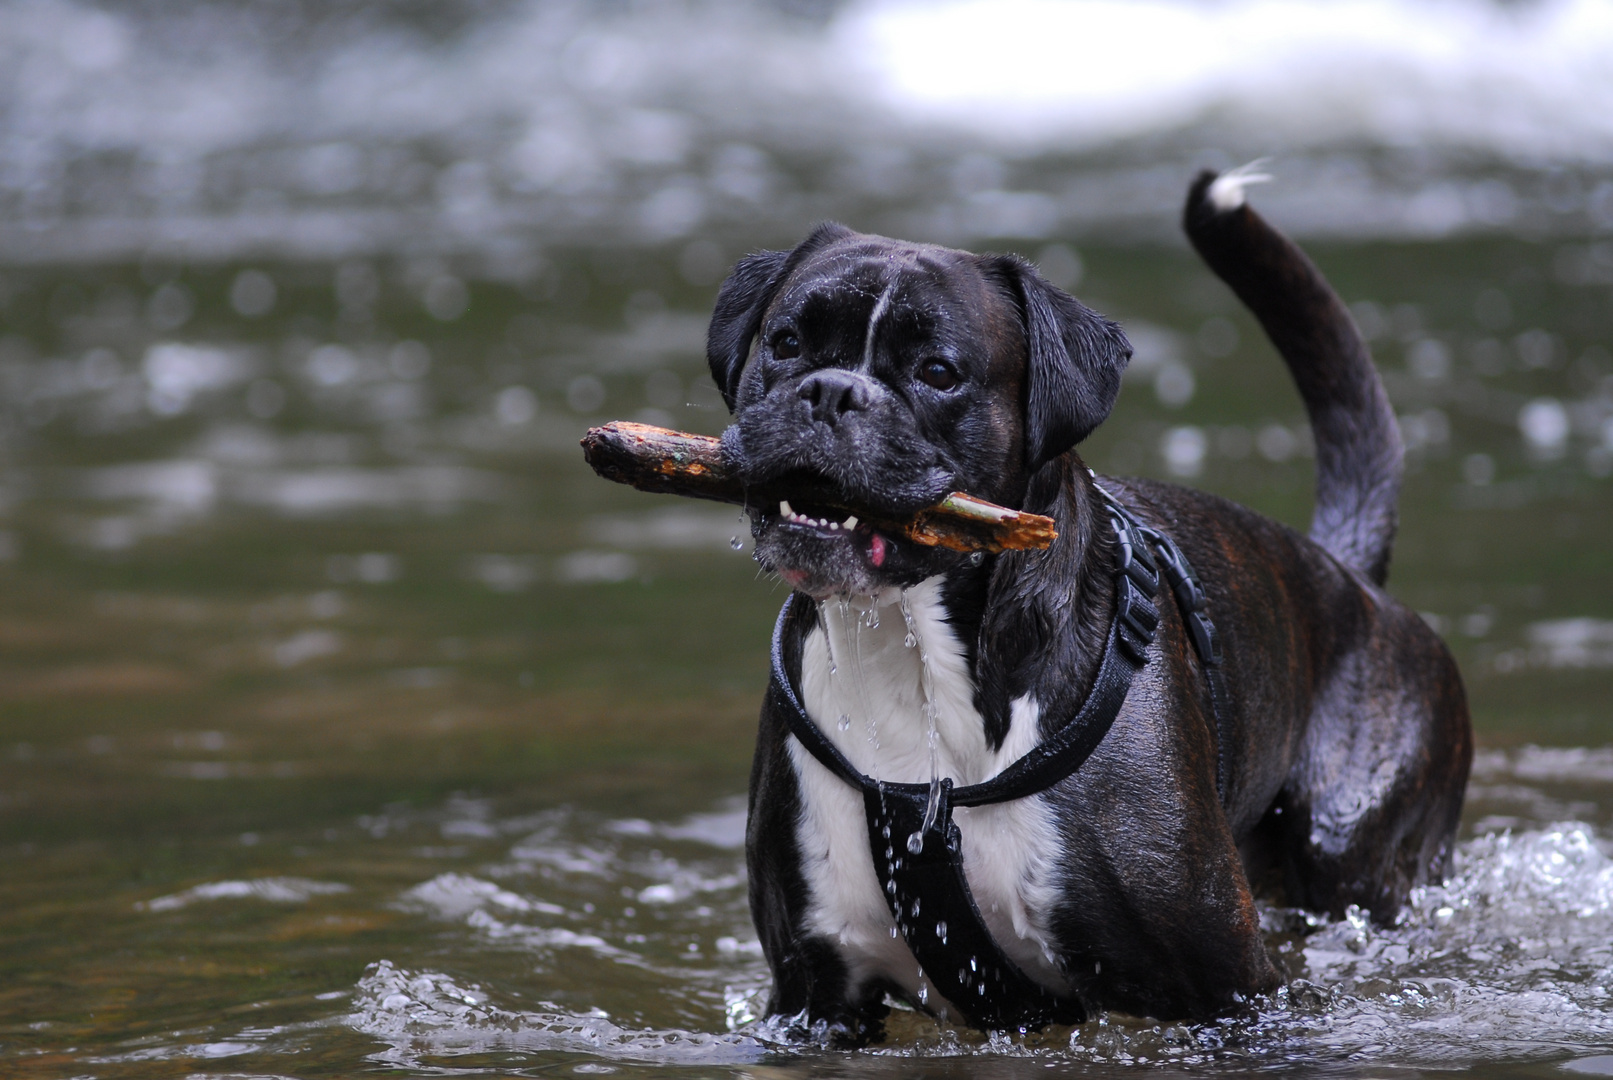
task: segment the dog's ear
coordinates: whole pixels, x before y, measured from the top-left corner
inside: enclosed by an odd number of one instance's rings
[[[852,230],[833,222],[819,225],[792,251],[762,251],[742,258],[720,287],[707,333],[707,357],[713,378],[730,410],[734,409],[740,377],[765,311],[790,270],[807,255],[833,241],[852,234]]]
[[[730,411],[734,409],[739,378],[764,312],[784,275],[783,271],[790,253],[783,251],[762,251],[742,258],[720,287],[707,333],[707,356],[712,376]]]
[[[1025,459],[1031,473],[1082,440],[1109,415],[1120,388],[1121,375],[1133,351],[1121,328],[1043,279],[1029,262],[1012,255],[990,257],[986,272],[998,276],[1018,303],[1027,349],[1025,408]]]

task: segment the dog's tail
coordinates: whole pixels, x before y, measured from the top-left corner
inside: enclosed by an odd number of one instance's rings
[[[1396,527],[1403,449],[1395,416],[1366,346],[1342,302],[1309,257],[1245,204],[1243,186],[1262,179],[1242,169],[1221,175],[1205,170],[1190,187],[1184,213],[1184,228],[1199,255],[1255,315],[1290,370],[1308,412],[1316,449],[1317,491],[1310,536],[1348,566],[1359,569],[1378,585],[1385,581]]]

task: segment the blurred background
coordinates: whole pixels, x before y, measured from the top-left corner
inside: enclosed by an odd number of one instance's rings
[[[1391,588],[1443,634],[1463,665],[1482,748],[1463,836],[1468,882],[1427,910],[1453,969],[1421,967],[1351,924],[1272,942],[1320,993],[1328,1032],[1290,1010],[1260,1015],[1238,1049],[1210,1029],[1089,1026],[1034,1041],[1027,1059],[899,1014],[895,1051],[961,1071],[1127,1060],[1308,1067],[1324,1060],[1483,1066],[1494,1072],[1613,1044],[1613,870],[1605,843],[1613,802],[1613,4],[1591,0],[1152,0],[1145,2],[793,0],[17,2],[0,6],[0,1060],[9,1076],[348,1075],[359,1069],[650,1073],[822,1067],[752,1023],[766,979],[744,904],[741,802],[779,584],[757,576],[737,511],[633,493],[593,478],[576,447],[586,426],[623,417],[715,434],[728,419],[703,363],[704,326],[719,279],[748,250],[789,246],[819,219],[917,240],[1027,254],[1049,278],[1125,324],[1137,351],[1116,414],[1081,451],[1099,471],[1175,478],[1305,527],[1313,470],[1301,404],[1257,327],[1186,249],[1175,220],[1193,172],[1267,158],[1253,202],[1309,249],[1352,306],[1401,416],[1409,467]]]

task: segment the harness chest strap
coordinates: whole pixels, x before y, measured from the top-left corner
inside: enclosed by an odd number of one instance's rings
[[[928,830],[923,828],[931,795],[930,784],[884,782],[860,773],[808,715],[788,677],[783,656],[784,633],[798,597],[792,593],[781,610],[772,640],[773,679],[785,703],[784,715],[792,734],[820,763],[862,793],[875,872],[897,926],[932,987],[974,1025],[990,1030],[1039,1027],[1051,1022],[1074,1023],[1085,1017],[1076,1000],[1056,994],[1029,976],[996,944],[976,904],[963,871],[960,830],[952,818],[952,808],[1010,801],[1045,790],[1076,771],[1106,735],[1124,703],[1134,673],[1143,666],[1159,620],[1155,603],[1161,566],[1156,566],[1149,547],[1159,545],[1162,566],[1185,615],[1201,614],[1206,643],[1218,666],[1213,627],[1203,609],[1203,594],[1179,548],[1163,534],[1143,527],[1105,491],[1120,549],[1115,613],[1093,687],[1078,713],[1051,736],[988,781],[959,788],[947,777],[939,782],[938,806]],[[1198,601],[1193,609],[1183,600],[1184,590]],[[1220,729],[1221,704],[1211,686]],[[1196,652],[1207,657],[1190,625]]]

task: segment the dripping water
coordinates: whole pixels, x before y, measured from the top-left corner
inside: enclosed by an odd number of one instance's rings
[[[818,605],[821,624],[824,630],[825,644],[829,662],[829,673],[832,679],[838,672],[838,663],[833,642],[834,630],[828,617],[828,600],[821,600]],[[848,616],[849,604],[846,598],[842,597],[837,600],[841,627],[845,626]],[[851,720],[849,713],[842,711],[838,720],[838,729],[845,732],[850,728]]]
[[[824,630],[825,645],[828,656],[830,677],[834,676],[839,672],[833,644],[833,632],[828,616],[828,600],[819,600],[818,605],[820,622]],[[846,602],[842,599],[840,603],[842,620],[844,619]]]
[[[875,629],[879,624],[876,602],[871,595],[868,599],[868,607],[859,611],[856,619],[851,621],[852,631],[852,660],[859,699],[865,719],[868,742],[876,751],[880,749],[876,719],[867,699],[867,683],[864,663],[862,637],[864,628]],[[846,625],[849,600],[842,600],[842,626]]]
[[[930,788],[924,816],[920,829],[909,836],[907,846],[910,853],[917,854],[922,851],[924,837],[932,828],[938,813],[941,789],[938,746],[939,742],[937,711],[933,674],[926,647],[918,632],[906,589],[900,596],[900,607],[907,631],[904,643],[907,647],[917,649],[920,663],[920,688],[930,770]]]

